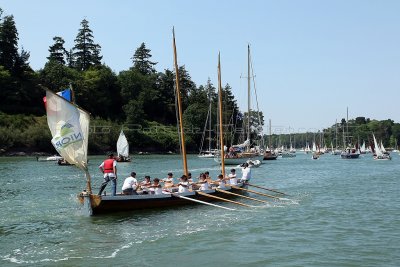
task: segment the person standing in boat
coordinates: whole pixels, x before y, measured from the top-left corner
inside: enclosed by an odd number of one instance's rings
[[[138,182],[137,181],[135,172],[131,172],[131,176],[126,178],[125,179],[122,187],[122,191],[124,195],[137,195]]]
[[[104,181],[101,185],[100,190],[98,195],[101,195],[103,191],[107,185],[111,180],[112,184],[112,195],[114,196],[116,195],[117,177],[117,168],[116,164],[117,164],[113,154],[111,154],[113,153],[109,154],[108,159],[104,160],[100,166],[99,167],[99,168],[104,175]]]
[[[250,181],[251,177],[251,168],[250,168],[248,163],[246,163],[243,165],[242,172],[242,178],[240,180],[241,182],[246,183],[249,181]]]

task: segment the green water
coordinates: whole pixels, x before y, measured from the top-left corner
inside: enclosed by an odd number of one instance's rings
[[[324,155],[318,160],[311,160],[311,156],[298,153],[297,157],[264,162],[262,166],[253,170],[253,183],[283,191],[291,195],[289,201],[272,202],[268,205],[250,209],[227,203],[218,204],[238,208],[233,211],[198,205],[172,209],[122,213],[92,217],[85,217],[74,196],[85,187],[84,175],[76,168],[69,166],[59,166],[52,162],[37,162],[35,158],[0,158],[1,185],[0,190],[0,266],[224,266],[400,266],[400,156],[393,155],[393,161],[373,161],[371,155],[352,160],[343,160],[338,156]],[[122,179],[134,170],[141,179],[145,174],[163,179],[170,170],[177,176],[182,172],[179,156],[135,156],[133,162],[118,164],[119,172],[118,190],[122,185]],[[194,176],[208,169],[214,178],[219,171],[215,161],[189,156],[189,167]],[[90,168],[96,193],[102,180],[98,167],[103,157],[90,157]],[[239,199],[245,203],[255,205],[260,203]],[[110,184],[105,191],[111,192]],[[262,196],[250,195],[265,200]]]

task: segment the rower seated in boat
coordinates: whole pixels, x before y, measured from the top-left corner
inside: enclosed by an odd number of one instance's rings
[[[136,191],[138,187],[138,183],[136,178],[136,173],[134,172],[132,172],[130,177],[125,178],[122,188],[122,191],[123,195],[137,195],[137,191]]]
[[[188,181],[188,177],[186,175],[182,175],[181,179],[180,177],[180,182],[178,184],[178,192],[180,193],[184,193],[189,192],[189,188],[190,184]]]
[[[212,178],[210,176],[208,171],[207,170],[204,174],[206,175],[206,179],[209,184],[212,184],[213,182]]]
[[[202,173],[199,178],[199,181],[195,184],[197,185],[199,190],[201,191],[208,190],[209,188],[209,183],[208,183],[206,174]]]
[[[151,194],[160,195],[162,194],[162,186],[160,184],[160,179],[158,178],[154,178],[153,180],[153,184],[149,186],[148,186],[150,190],[150,192]]]
[[[170,171],[170,173],[168,173],[168,177],[163,179],[162,182],[164,182],[164,187],[166,188],[170,188],[174,186],[174,180],[173,175]]]
[[[149,194],[150,190],[149,191],[149,187],[151,184],[151,180],[150,176],[146,175],[145,178],[145,180],[140,183],[140,186],[142,190],[143,194]]]
[[[188,175],[187,179],[188,177],[188,182],[191,183],[193,183],[192,175],[189,171]]]
[[[221,173],[219,176],[218,174],[218,179],[215,183],[214,181],[214,184],[218,185],[217,188],[222,189],[226,189],[226,181],[230,179],[228,178],[224,178],[224,177]]]

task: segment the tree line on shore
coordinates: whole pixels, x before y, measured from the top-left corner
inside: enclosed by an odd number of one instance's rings
[[[270,135],[264,136],[265,144],[271,143],[272,147],[290,146],[290,142],[295,148],[304,148],[307,144],[311,147],[313,142],[315,142],[317,146],[331,148],[331,144],[334,148],[338,147],[339,149],[344,148],[350,145],[356,146],[357,144],[360,146],[365,142],[366,146],[373,146],[373,133],[378,140],[382,140],[383,145],[388,148],[397,148],[400,137],[400,123],[395,123],[392,119],[382,120],[381,121],[363,117],[357,117],[354,119],[350,119],[347,121],[343,118],[341,122],[337,122],[329,127],[316,132],[294,133],[290,134],[286,131],[279,134],[278,129]]]

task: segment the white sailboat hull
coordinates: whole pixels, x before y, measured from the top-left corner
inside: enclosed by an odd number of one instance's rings
[[[253,154],[255,155],[247,155],[234,158],[225,158],[224,162],[226,166],[227,165],[239,165],[244,163],[248,161],[249,160],[253,161],[257,160],[262,161],[263,159],[263,155]],[[215,160],[219,163],[221,163],[221,161],[219,157],[215,157]]]

